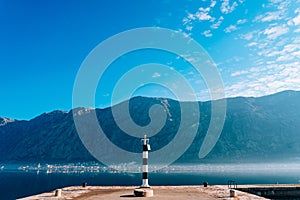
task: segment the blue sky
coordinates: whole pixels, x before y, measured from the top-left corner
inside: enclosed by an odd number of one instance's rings
[[[128,2],[115,0],[107,1],[35,1],[0,0],[0,7],[0,81],[1,87],[0,110],[0,116],[21,119],[30,119],[44,112],[48,112],[57,109],[68,110],[72,108],[72,93],[74,81],[81,64],[86,57],[99,43],[112,36],[126,30],[142,27],[162,27],[175,30],[193,38],[204,48],[216,64],[223,80],[227,97],[242,96],[261,96],[289,89],[300,91],[300,0],[237,0],[157,1],[132,1]],[[120,76],[122,72],[116,65],[105,79],[107,87],[99,88],[96,97],[96,105],[102,107],[108,106],[110,94],[108,88],[112,87],[113,80]],[[184,68],[185,64],[170,62],[163,57],[157,60],[167,64],[181,66],[181,71],[192,83],[197,88],[197,96],[199,100],[205,100],[209,98],[200,78]],[[173,96],[167,90],[151,85],[137,91],[138,95],[159,96]],[[151,58],[143,60],[139,60],[139,64],[150,62]],[[116,63],[124,64],[121,57]],[[153,52],[150,57],[154,58],[157,52]],[[159,70],[155,75],[161,76]],[[170,55],[169,59],[177,60]]]

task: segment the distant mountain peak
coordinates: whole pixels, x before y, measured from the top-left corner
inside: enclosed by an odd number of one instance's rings
[[[7,124],[15,121],[16,120],[8,118],[2,117],[0,117],[0,126],[3,126]]]
[[[83,115],[87,113],[89,113],[94,110],[96,110],[94,108],[90,108],[78,107],[79,108],[75,108],[70,111],[72,111],[74,116],[79,116]]]

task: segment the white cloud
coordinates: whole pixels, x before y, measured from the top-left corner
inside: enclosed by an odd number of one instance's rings
[[[240,24],[238,25],[243,24],[247,22],[247,19],[241,19],[237,21],[237,24]]]
[[[237,30],[237,27],[235,25],[231,25],[223,30],[227,33],[229,33],[233,31]]]
[[[293,56],[298,57],[300,58],[300,50],[298,51],[296,51],[292,53]]]
[[[209,12],[211,8],[209,7],[206,8],[200,7],[199,10],[200,11],[207,13]]]
[[[254,31],[250,32],[246,34],[241,34],[240,37],[241,39],[250,40],[251,40],[255,37],[253,36],[259,32],[257,31]]]
[[[249,59],[245,59],[245,62],[238,61],[238,62],[233,61],[229,63],[222,61],[222,65],[226,65],[231,64],[231,71],[233,67],[239,67],[240,70],[229,73],[231,79],[230,82],[225,82],[226,88],[226,94],[229,96],[260,96],[281,91],[285,89],[291,89],[300,90],[300,60],[300,37],[298,37],[298,44],[295,39],[300,31],[299,24],[300,26],[300,10],[299,6],[294,6],[296,9],[291,9],[293,1],[289,0],[267,0],[264,7],[261,11],[260,15],[252,18],[235,18],[236,20],[228,27],[224,26],[225,22],[224,18],[232,16],[228,14],[236,10],[240,0],[221,0],[220,2],[215,0],[205,0],[208,4],[209,8],[199,8],[195,13],[187,15],[184,22],[187,31],[193,31],[194,22],[199,22],[204,21],[204,23],[196,23],[204,26],[210,24],[210,30],[202,29],[201,34],[207,37],[212,37],[215,30],[220,28],[227,33],[240,29],[243,34],[239,34],[239,39],[244,39],[243,43],[248,50]],[[243,66],[243,63],[251,64],[254,67]],[[242,55],[238,52],[231,56]],[[221,9],[221,12],[217,13],[216,9]],[[224,73],[228,73],[225,69],[223,67]],[[242,25],[246,23],[250,26]]]
[[[236,82],[226,84],[226,95],[231,96],[261,96],[289,89],[296,90],[300,90],[300,37],[296,34],[292,33],[300,33],[300,9],[298,5],[292,6],[292,3],[296,5],[296,2],[288,0],[269,0],[269,3],[264,5],[265,13],[258,16],[253,19],[252,22],[262,22],[260,23],[252,23],[252,27],[249,27],[251,31],[239,35],[239,38],[247,41],[245,47],[249,47],[249,57],[251,57],[253,67],[249,70],[247,67],[242,70],[231,73],[232,80]],[[243,28],[241,25],[241,27],[237,26],[237,28]],[[296,7],[296,10],[292,9]],[[268,12],[270,10],[273,12]]]
[[[186,26],[186,30],[191,31],[193,28],[193,26]]]
[[[280,25],[278,26],[277,26],[265,29],[263,32],[263,34],[267,35],[267,38],[270,39],[276,39],[280,36],[285,34],[289,32],[289,28],[288,28],[284,25]]]
[[[299,44],[295,43],[290,43],[292,44],[288,44],[282,47],[282,50],[276,50],[276,48],[269,48],[264,51],[260,52],[260,54],[266,56],[266,57],[270,57],[279,56],[277,59],[277,61],[280,61],[291,60],[293,57],[290,56],[299,49],[300,49],[300,48]]]
[[[161,76],[158,72],[155,72],[152,76],[152,78],[157,78]]]
[[[258,48],[261,49],[267,48],[268,44],[269,46],[269,41],[267,41],[263,43],[261,41],[258,45]]]
[[[276,60],[277,62],[288,61],[295,59],[294,58],[294,56],[287,54],[286,54],[279,56]]]
[[[223,0],[222,5],[221,3],[221,8],[220,8],[222,13],[227,14],[228,14],[234,11],[237,6],[238,6],[237,2],[234,1],[231,6],[229,0]]]
[[[288,44],[284,46],[283,52],[288,52],[289,53],[295,51],[295,50],[300,48],[299,44],[295,44],[291,43],[293,44]]]
[[[286,64],[272,64],[264,68],[260,67],[255,67],[250,70],[246,71],[237,71],[236,74],[232,72],[232,75],[246,75],[247,78],[239,79],[242,80],[231,85],[227,85],[225,89],[227,97],[242,96],[254,96],[254,97],[266,95],[278,92],[285,90],[300,90],[300,67],[299,69],[300,62],[294,62]]]
[[[295,26],[300,25],[300,14],[291,20],[293,21],[293,22]]]
[[[223,23],[221,22],[225,19],[224,18],[222,15],[221,17],[219,17],[218,21],[210,26],[212,29],[216,29],[220,27],[219,26]]]
[[[185,39],[186,38],[187,38],[191,36],[191,33],[187,33],[183,32],[182,33]]]
[[[190,13],[187,11],[185,11],[189,14],[182,19],[183,26],[184,24],[186,31],[190,31],[191,32],[193,28],[195,22],[208,21],[210,22],[210,28],[213,29],[218,29],[224,19],[224,17],[222,16],[218,16],[212,15],[217,13],[216,8],[220,8],[222,13],[227,14],[228,14],[234,11],[238,5],[238,1],[241,5],[243,2],[242,0],[230,2],[232,0],[221,0],[220,7],[216,7],[216,5],[220,3],[219,2],[215,0],[210,0],[210,5],[207,7],[201,7],[194,13]],[[242,19],[237,21],[238,24],[242,24],[246,22],[246,19]],[[211,34],[207,34],[205,35],[209,35]]]
[[[197,14],[196,12],[196,16],[200,21],[209,20],[213,18],[207,13],[205,12],[198,12]]]
[[[267,57],[271,57],[276,56],[281,54],[281,52],[279,51],[273,51],[267,50],[269,51],[264,54],[261,55],[265,55]]]
[[[266,65],[271,65],[276,63],[276,61],[271,60],[273,61],[269,61],[265,62],[268,64]]]
[[[213,36],[211,32],[211,30],[207,30],[202,33],[205,37],[212,37]]]
[[[187,18],[191,20],[195,20],[196,19],[195,15],[191,14],[190,12],[187,17]]]
[[[211,0],[210,8],[211,6],[211,8],[215,7],[215,6],[217,2],[215,0]]]
[[[183,21],[183,25],[185,25],[191,22],[191,19],[190,19],[186,17],[184,19],[183,17],[182,23]]]
[[[194,14],[188,13],[187,17],[183,18],[182,23],[183,21],[184,26],[185,25],[193,21],[194,20],[196,20],[196,18]]]
[[[277,11],[279,12],[268,12],[262,15],[258,15],[254,20],[254,22],[270,22],[276,20],[282,19],[283,18],[282,15],[282,11]]]
[[[231,73],[232,78],[233,77],[238,76],[246,74],[250,73],[249,72],[245,70],[240,70],[242,71],[238,71]]]
[[[285,0],[281,1],[277,7],[278,10],[283,10],[281,11],[286,12],[291,5],[293,3],[295,3],[293,1],[289,0]]]
[[[293,26],[294,25],[292,19],[290,19],[289,21],[288,19],[287,25],[289,26]]]
[[[258,43],[256,42],[252,42],[246,45],[246,46],[250,47],[258,45]]]

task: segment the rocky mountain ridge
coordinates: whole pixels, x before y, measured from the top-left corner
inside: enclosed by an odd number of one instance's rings
[[[300,92],[292,91],[287,91],[276,94],[257,98],[236,97],[227,99],[227,109],[226,118],[222,133],[217,143],[211,152],[203,159],[198,159],[198,153],[209,125],[211,113],[211,102],[198,102],[200,113],[199,127],[195,138],[192,144],[177,162],[189,163],[208,162],[220,162],[225,161],[229,162],[258,161],[294,159],[299,159],[300,151]],[[78,162],[95,161],[95,159],[83,145],[77,133],[73,118],[73,111],[66,112],[61,110],[43,114],[29,121],[15,120],[0,117],[0,162]],[[170,142],[176,134],[180,120],[180,104],[187,104],[191,102],[179,102],[170,99],[158,98],[135,97],[129,100],[129,108],[132,119],[135,123],[141,126],[147,125],[150,121],[148,110],[153,104],[163,105],[167,118],[165,125],[156,135],[151,138],[151,143],[153,151],[161,148]],[[114,143],[124,149],[133,152],[140,152],[140,139],[129,136],[118,127],[113,117],[111,108],[95,109],[99,123],[109,139]],[[77,108],[76,112],[81,112],[81,116],[87,115],[89,109]],[[126,124],[128,119],[122,119]]]

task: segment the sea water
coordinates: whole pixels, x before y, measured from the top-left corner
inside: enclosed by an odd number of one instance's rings
[[[70,186],[80,186],[84,181],[89,185],[109,186],[113,185],[130,186],[139,186],[141,183],[141,173],[128,173],[95,164],[84,164],[77,164],[51,165],[47,164],[17,165],[0,165],[0,199],[9,200],[28,196],[54,190],[60,188]],[[202,185],[204,181],[212,185],[219,184],[227,184],[228,180],[233,180],[238,184],[298,184],[300,177],[300,164],[284,164],[273,163],[269,164],[212,164],[190,165],[174,165],[149,173],[149,185]]]

